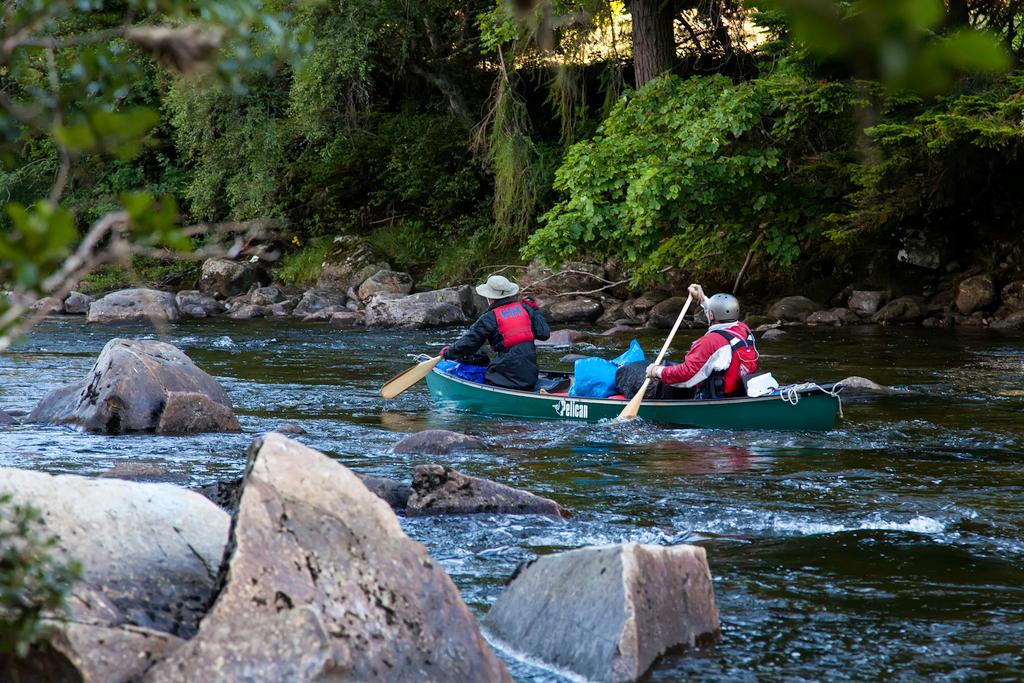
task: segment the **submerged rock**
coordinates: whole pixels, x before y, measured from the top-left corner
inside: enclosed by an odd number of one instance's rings
[[[299,425],[294,423],[282,423],[274,428],[274,431],[281,434],[298,435],[306,435],[307,431]]]
[[[761,333],[760,341],[767,342],[773,342],[780,341],[786,337],[787,333],[783,330],[776,328],[770,328]]]
[[[491,652],[451,579],[420,544],[406,537],[391,509],[361,483],[351,471],[321,453],[271,432],[253,443],[229,544],[228,566],[221,592],[189,645],[149,670],[146,683],[205,680],[236,681],[255,675],[250,658],[273,657],[270,680],[279,680],[426,681],[511,681],[504,666]]]
[[[179,319],[174,294],[145,288],[121,290],[108,294],[92,303],[88,308],[87,323],[103,323],[129,321],[173,321]]]
[[[703,548],[686,545],[665,547],[633,544],[584,548],[539,558],[520,572],[498,598],[482,622],[490,633],[517,650],[592,681],[634,681],[640,678],[661,654],[674,646],[694,646],[714,639],[720,629],[711,576]]]
[[[99,474],[100,478],[112,478],[140,482],[185,484],[188,480],[188,475],[181,473],[173,473],[157,461],[148,461],[134,460],[117,462],[109,469]]]
[[[440,465],[418,465],[413,471],[412,494],[406,503],[406,513],[410,516],[489,513],[496,514],[533,514],[557,517],[569,517],[568,512],[554,501],[526,491],[483,479],[465,475],[453,469]]]
[[[835,384],[843,386],[842,396],[852,395],[867,394],[888,395],[902,393],[897,390],[887,386],[881,385],[867,378],[856,376],[850,376],[839,381]]]
[[[446,430],[426,430],[409,435],[395,445],[393,449],[395,453],[422,453],[436,455],[443,455],[462,450],[481,450],[485,447],[481,439],[460,433]]]
[[[570,346],[577,341],[585,336],[584,332],[568,329],[553,330],[547,340],[535,340],[535,346],[566,347]]]
[[[80,382],[55,389],[45,396],[28,416],[28,421],[56,424],[75,424],[89,431],[113,434],[133,432],[188,433],[207,431],[240,431],[240,426],[232,411],[229,398],[217,381],[194,365],[186,355],[172,345],[157,341],[118,339],[108,341],[88,375]]]

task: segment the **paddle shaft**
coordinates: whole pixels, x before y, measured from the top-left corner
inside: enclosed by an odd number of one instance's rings
[[[646,377],[639,390],[624,408],[618,419],[623,420],[633,419],[638,415],[639,408],[651,380],[651,377]],[[665,341],[657,358],[654,365],[660,365],[689,308],[693,298],[692,293],[687,299],[668,336]]]
[[[381,396],[386,399],[391,399],[405,391],[417,383],[433,370],[443,357],[439,355],[428,360],[422,362],[398,374],[383,385],[380,390]]]

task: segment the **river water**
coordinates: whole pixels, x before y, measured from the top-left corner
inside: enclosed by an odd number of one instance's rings
[[[495,479],[556,499],[575,514],[567,521],[505,515],[403,519],[403,527],[441,561],[474,611],[484,614],[519,561],[585,545],[636,541],[657,544],[696,543],[707,549],[722,621],[722,637],[713,647],[670,655],[658,664],[649,680],[1019,680],[1024,674],[1024,337],[981,330],[939,331],[910,328],[796,329],[781,342],[763,347],[762,366],[784,381],[831,380],[858,374],[902,390],[898,395],[844,401],[845,419],[832,432],[782,433],[667,429],[638,422],[620,425],[490,419],[436,410],[423,386],[385,404],[376,393],[382,382],[409,364],[406,354],[434,352],[459,331],[340,331],[327,326],[221,321],[176,324],[159,335],[150,328],[86,326],[80,319],[52,319],[0,360],[0,408],[28,410],[51,388],[83,377],[105,343],[114,336],[163,338],[182,349],[226,387],[246,433],[187,437],[95,436],[65,428],[22,425],[0,431],[0,465],[94,475],[121,461],[154,461],[193,484],[239,475],[251,436],[286,421],[300,423],[310,434],[299,439],[360,472],[408,480],[412,467],[431,458],[393,454],[390,447],[408,433],[428,428],[454,429],[479,436],[489,445],[486,452],[448,456],[441,461],[469,474]],[[501,653],[520,681],[563,681],[558,674]],[[572,351],[613,357],[626,347],[621,339]],[[561,369],[560,349],[541,351],[543,366]],[[689,331],[674,345],[682,350],[698,332]],[[658,349],[660,338],[641,338],[647,349]]]

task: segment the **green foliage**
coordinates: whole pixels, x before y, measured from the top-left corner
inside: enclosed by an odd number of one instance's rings
[[[604,258],[618,255],[631,270],[635,282],[652,279],[664,266],[726,260],[747,250],[763,229],[767,233],[762,244],[771,262],[786,266],[799,256],[801,242],[819,229],[809,218],[817,203],[793,180],[783,163],[784,146],[811,113],[828,116],[847,109],[850,100],[826,88],[792,101],[783,115],[783,105],[771,93],[781,83],[769,80],[735,84],[721,76],[683,80],[670,76],[656,79],[618,104],[592,139],[572,146],[556,176],[555,187],[567,196],[542,217],[544,226],[531,237],[527,253],[559,261],[587,255]]]
[[[941,35],[935,33],[946,16],[943,0],[755,0],[750,4],[784,11],[788,18],[788,26],[796,40],[817,55],[845,61],[859,77],[878,79],[895,90],[910,90],[927,94],[946,92],[961,74],[973,72],[998,72],[1009,66],[1009,55],[992,35],[966,27]]]
[[[314,285],[321,271],[321,267],[326,257],[331,245],[330,241],[325,239],[311,241],[284,255],[279,268],[276,272],[276,279],[285,284],[307,287]]]
[[[139,255],[132,257],[127,264],[116,263],[100,266],[80,281],[78,291],[94,296],[126,288],[143,286],[154,287],[162,287],[177,282],[181,288],[191,288],[183,283],[192,283],[197,279],[199,266],[196,262],[176,258],[173,253],[168,252],[166,258]]]
[[[0,495],[0,652],[25,656],[32,644],[46,633],[42,618],[59,616],[72,585],[80,577],[81,569],[77,563],[58,559],[53,552],[58,539],[45,535],[45,526],[39,512],[31,506],[12,504],[10,495]]]

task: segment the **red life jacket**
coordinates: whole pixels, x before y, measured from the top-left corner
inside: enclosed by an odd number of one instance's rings
[[[738,323],[731,328],[724,330],[715,330],[715,332],[725,338],[730,345],[732,353],[730,367],[721,374],[722,392],[724,396],[742,395],[745,391],[744,379],[757,372],[759,354],[756,349],[754,337],[748,326],[742,323]],[[709,381],[715,379],[713,374]]]
[[[520,302],[512,302],[493,309],[497,322],[498,332],[501,336],[503,344],[506,350],[516,345],[534,340],[531,318],[528,312]]]

